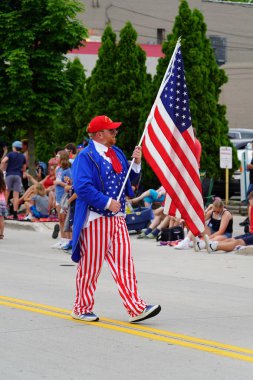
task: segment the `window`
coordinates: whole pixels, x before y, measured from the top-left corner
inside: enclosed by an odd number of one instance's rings
[[[241,133],[241,138],[246,139],[253,139],[253,129],[252,131],[242,132]]]

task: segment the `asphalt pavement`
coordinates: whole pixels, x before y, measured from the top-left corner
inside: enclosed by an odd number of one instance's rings
[[[50,248],[55,241],[52,237],[53,223],[29,223],[7,221],[4,240],[0,241],[0,282],[1,286],[0,307],[0,379],[78,379],[88,377],[99,379],[168,379],[173,380],[252,379],[253,367],[253,257],[221,252],[209,254],[204,250],[196,254],[192,249],[180,251],[168,246],[161,246],[153,240],[138,240],[136,235],[131,235],[139,292],[147,303],[160,303],[163,309],[158,316],[137,325],[130,325],[106,263],[103,268],[96,293],[94,312],[100,316],[100,322],[91,324],[75,321],[69,315],[74,301],[76,264],[72,262],[68,253]],[[235,215],[235,234],[243,232],[239,224],[245,217]]]

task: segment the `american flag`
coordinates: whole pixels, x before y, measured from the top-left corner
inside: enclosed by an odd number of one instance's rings
[[[168,193],[167,202],[167,210],[176,207],[192,233],[196,236],[204,230],[204,211],[201,184],[199,176],[199,169],[195,154],[195,139],[192,126],[189,106],[189,102],[180,43],[178,42],[154,104],[151,111],[143,141],[143,150],[144,156],[151,167]]]

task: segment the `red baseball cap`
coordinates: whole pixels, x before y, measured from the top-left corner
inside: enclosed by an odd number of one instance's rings
[[[92,119],[87,128],[87,132],[90,133],[95,133],[104,130],[109,130],[118,128],[122,123],[123,122],[113,122],[109,117],[105,115],[100,115],[102,116],[97,116]]]

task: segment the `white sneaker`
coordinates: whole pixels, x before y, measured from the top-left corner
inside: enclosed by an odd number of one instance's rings
[[[89,322],[94,322],[99,321],[99,317],[93,313],[87,313],[79,315],[74,313],[73,311],[71,314],[72,318],[75,318],[73,319]]]
[[[253,255],[253,246],[251,245],[247,246],[237,246],[234,251],[236,251],[234,252],[238,254],[249,255]]]
[[[62,238],[62,244],[60,248],[60,249],[64,249],[62,250],[66,249],[64,247],[69,244],[70,240],[71,239],[65,239],[63,240]]]
[[[246,248],[246,246],[239,245],[235,247],[234,250],[235,251],[241,250]]]
[[[205,241],[199,239],[198,237],[194,236],[193,237],[193,245],[195,252],[198,252],[206,247]]]
[[[58,242],[51,246],[51,248],[56,249],[61,249],[62,245],[66,244],[65,243],[65,241],[59,240]]]
[[[217,250],[218,242],[216,241],[210,241],[208,235],[204,235],[204,237],[206,248],[208,252],[208,253],[212,253]]]
[[[30,214],[26,216],[26,218],[25,216],[23,220],[26,221],[31,221],[31,219]]]
[[[153,317],[160,313],[161,309],[161,306],[159,305],[147,305],[143,312],[138,315],[134,317],[130,317],[129,320],[130,323],[134,323],[142,321]]]
[[[174,248],[180,250],[188,249],[190,248],[189,245],[190,241],[188,237],[187,237],[184,239],[175,246]]]

